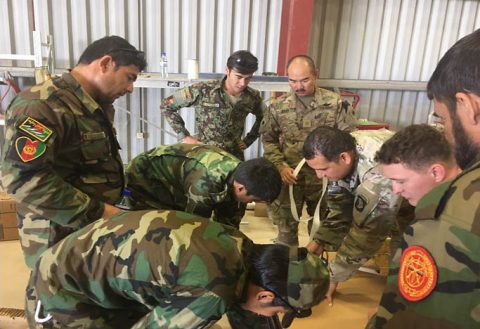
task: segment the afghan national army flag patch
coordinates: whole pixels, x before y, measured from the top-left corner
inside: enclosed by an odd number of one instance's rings
[[[415,245],[409,247],[403,251],[400,263],[400,267],[398,277],[398,287],[403,297],[408,300],[414,302],[424,299],[432,292],[436,285],[437,281],[437,267],[432,256],[425,248]]]
[[[24,162],[28,162],[33,160],[39,157],[44,153],[46,149],[46,145],[44,143],[37,140],[31,140],[30,138],[23,136],[16,139],[15,144],[16,150],[20,158]]]
[[[26,117],[28,118],[19,126],[19,129],[38,140],[42,142],[44,142],[53,134],[52,130],[36,120],[30,117]]]

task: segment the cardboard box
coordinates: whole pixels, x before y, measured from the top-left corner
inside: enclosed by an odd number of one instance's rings
[[[15,202],[4,192],[0,192],[0,240],[14,240],[19,239],[19,235],[17,225],[16,211]]]

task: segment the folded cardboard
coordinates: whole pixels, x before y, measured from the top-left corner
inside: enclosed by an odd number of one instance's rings
[[[17,224],[16,211],[15,202],[4,192],[0,192],[0,240],[14,240],[19,238]]]

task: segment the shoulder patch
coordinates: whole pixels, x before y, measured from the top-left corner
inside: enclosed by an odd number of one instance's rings
[[[368,201],[366,197],[362,195],[358,195],[355,202],[355,208],[358,212],[362,212],[367,204],[368,204]]]
[[[403,297],[408,300],[414,302],[420,301],[429,296],[436,286],[438,272],[437,267],[430,253],[425,248],[415,245],[409,247],[403,251],[400,263],[400,267],[398,277],[398,284],[399,290]]]
[[[42,142],[44,142],[52,135],[53,131],[49,128],[38,121],[28,116],[25,120],[18,128],[29,135]]]
[[[18,155],[23,162],[28,162],[36,159],[43,155],[46,150],[46,146],[44,143],[37,140],[31,140],[30,138],[23,136],[16,139],[15,144],[16,151]]]

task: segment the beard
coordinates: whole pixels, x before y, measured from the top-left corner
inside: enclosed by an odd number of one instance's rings
[[[452,123],[453,134],[455,141],[454,148],[454,152],[457,163],[462,170],[467,169],[480,159],[480,146],[474,143],[474,141],[470,139],[465,131],[462,126],[459,119],[455,117]]]

